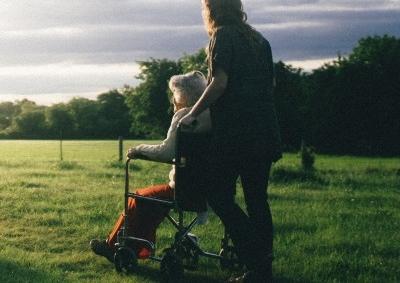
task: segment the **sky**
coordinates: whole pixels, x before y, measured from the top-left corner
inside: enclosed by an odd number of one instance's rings
[[[200,0],[0,0],[0,101],[14,101],[26,98],[45,105],[67,101],[77,96],[95,99],[97,95],[109,90],[122,87],[126,84],[134,86],[139,83],[135,77],[139,72],[137,61],[149,59],[150,57],[176,59],[186,54],[190,54],[207,45],[208,38],[203,26]],[[400,0],[243,0],[244,8],[248,15],[248,22],[258,30],[270,41],[275,61],[281,60],[296,67],[309,71],[337,58],[338,54],[345,55],[350,53],[360,38],[371,35],[380,35],[387,34],[400,37]]]

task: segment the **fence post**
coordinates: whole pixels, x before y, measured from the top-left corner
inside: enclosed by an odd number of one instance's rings
[[[122,161],[123,159],[123,137],[121,136],[120,135],[118,139],[119,141],[119,161]]]
[[[63,147],[62,142],[63,138],[62,134],[62,130],[60,130],[60,160],[63,161]]]

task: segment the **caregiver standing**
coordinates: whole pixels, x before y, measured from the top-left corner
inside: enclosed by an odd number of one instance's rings
[[[246,265],[248,272],[237,278],[231,278],[228,282],[272,282],[273,224],[267,193],[268,180],[271,164],[281,158],[281,141],[273,98],[273,84],[274,78],[271,48],[268,41],[258,32],[246,22],[247,18],[240,0],[202,0],[202,13],[206,29],[210,37],[208,49],[208,86],[201,97],[188,114],[181,119],[182,124],[192,124],[203,111],[210,107],[213,130],[212,151],[210,164],[211,176],[207,199],[209,204],[220,218],[230,234],[241,261]],[[235,203],[234,196],[237,177],[241,177],[246,206],[247,214]]]

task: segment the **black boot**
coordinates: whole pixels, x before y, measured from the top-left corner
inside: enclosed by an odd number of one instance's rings
[[[98,255],[103,256],[109,260],[110,262],[114,263],[114,252],[107,243],[107,241],[105,240],[92,239],[90,242],[90,246],[93,252]]]

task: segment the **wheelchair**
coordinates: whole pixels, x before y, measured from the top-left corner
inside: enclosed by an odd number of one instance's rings
[[[219,260],[221,269],[239,269],[243,267],[239,260],[226,230],[221,241],[221,250],[217,253],[205,251],[199,246],[196,236],[190,233],[197,223],[197,217],[186,223],[184,217],[184,212],[204,211],[207,206],[201,188],[207,185],[203,178],[198,175],[199,170],[204,170],[210,138],[208,134],[195,133],[185,126],[179,125],[177,131],[177,138],[175,148],[175,158],[170,163],[175,165],[175,183],[174,196],[173,200],[167,200],[143,196],[130,192],[130,180],[129,171],[131,159],[127,159],[125,166],[125,199],[124,224],[117,236],[116,249],[114,256],[114,261],[117,272],[134,273],[139,261],[135,251],[131,248],[132,244],[140,244],[146,247],[150,252],[148,259],[160,262],[161,279],[166,282],[173,282],[180,281],[184,275],[184,270],[197,270],[200,256]],[[175,236],[170,246],[164,250],[161,257],[156,256],[156,244],[146,239],[129,236],[127,232],[128,215],[127,214],[129,197],[145,202],[166,207],[175,211],[174,218],[169,212],[166,218],[176,230]],[[140,156],[136,159],[149,160],[145,156]]]

